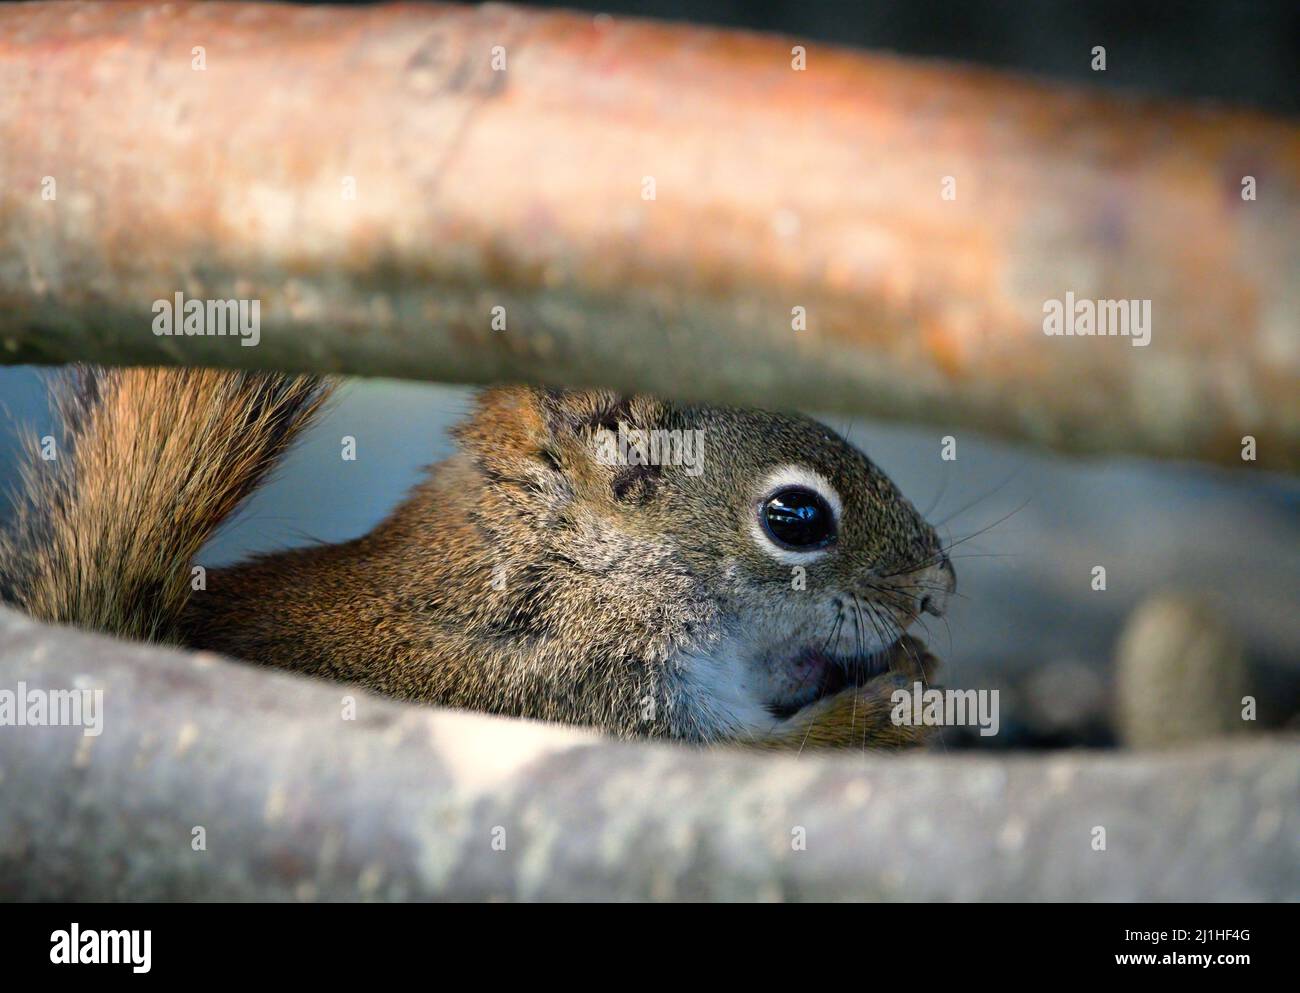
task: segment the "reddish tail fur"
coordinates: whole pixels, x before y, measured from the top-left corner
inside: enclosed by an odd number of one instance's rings
[[[44,460],[31,440],[17,493],[14,519],[0,541],[0,595],[41,620],[71,623],[131,638],[168,641],[175,639],[175,625],[189,597],[191,560],[216,529],[260,483],[319,408],[328,390],[318,379],[284,374],[184,369],[105,369],[82,367],[61,375],[52,391],[64,434],[53,460]]]

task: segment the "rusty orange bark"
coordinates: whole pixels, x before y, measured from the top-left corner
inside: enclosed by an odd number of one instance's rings
[[[0,6],[0,348],[6,362],[174,362],[328,370],[473,382],[508,379],[635,388],[713,400],[855,411],[934,423],[946,434],[975,429],[1074,451],[1122,451],[1296,470],[1300,458],[1300,128],[1259,114],[1061,88],[970,68],[913,61],[757,34],[506,7],[392,6],[352,9],[243,4],[35,4]],[[263,328],[255,349],[223,337],[154,335],[152,303],[174,296],[259,299]],[[1070,293],[1076,300],[1149,300],[1151,340],[1045,335],[1044,307]],[[1242,436],[1257,439],[1258,463],[1242,463]]]

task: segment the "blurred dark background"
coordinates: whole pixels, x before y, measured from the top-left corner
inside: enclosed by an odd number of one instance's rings
[[[1223,0],[1219,2],[1182,2],[1146,0],[885,0],[802,2],[797,0],[580,0],[573,2],[525,4],[703,23],[792,34],[811,39],[913,55],[972,62],[1074,82],[1249,105],[1295,115],[1300,109],[1297,67],[1300,63],[1300,4],[1290,0]],[[1091,49],[1097,44],[1107,48],[1107,71],[1091,71]]]

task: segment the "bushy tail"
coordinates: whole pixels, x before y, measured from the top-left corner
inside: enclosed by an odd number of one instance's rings
[[[216,529],[259,484],[322,405],[329,388],[316,378],[283,374],[186,369],[78,367],[59,376],[53,393],[64,436],[52,455],[31,441],[15,495],[15,515],[0,541],[0,596],[43,621],[71,623],[136,639],[173,641],[176,623],[189,597],[191,560]]]

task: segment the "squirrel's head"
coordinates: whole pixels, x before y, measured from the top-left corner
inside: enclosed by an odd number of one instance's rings
[[[836,432],[810,419],[760,411],[672,403],[650,397],[509,387],[487,390],[456,435],[481,480],[474,520],[487,549],[483,566],[502,580],[477,611],[497,635],[520,637],[581,664],[583,696],[606,692],[610,730],[709,740],[761,737],[826,697],[862,684],[880,673],[908,627],[922,613],[942,614],[954,586],[953,571],[935,532],[884,474]]]

